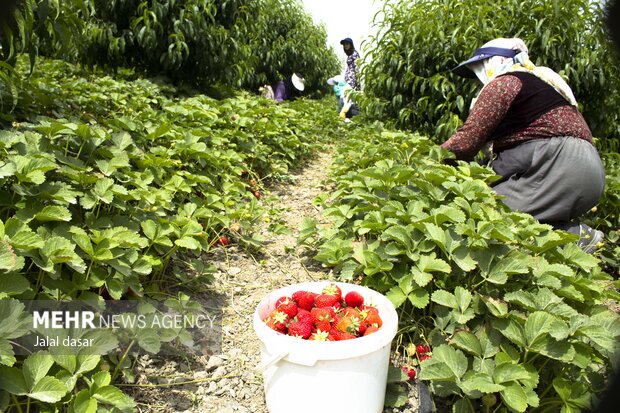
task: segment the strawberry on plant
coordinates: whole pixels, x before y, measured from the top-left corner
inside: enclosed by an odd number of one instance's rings
[[[296,321],[298,322],[293,322],[289,324],[288,329],[288,335],[298,337],[304,339],[308,339],[312,333],[312,325],[309,323]]]
[[[415,368],[412,367],[407,365],[404,365],[401,367],[402,371],[406,373],[408,377],[409,382],[410,381],[414,380],[416,376],[416,372]]]
[[[430,358],[430,356],[428,355],[423,355],[419,357],[420,362],[422,362]]]
[[[257,190],[252,191],[253,194],[256,199],[260,199],[261,197],[261,193]]]
[[[221,235],[223,236],[220,236],[218,241],[220,245],[225,246],[229,245],[229,240],[227,236],[225,235]]]
[[[350,291],[352,292],[347,293],[345,297],[345,301],[348,307],[359,307],[363,305],[364,303],[364,299],[361,294],[355,291]]]
[[[426,345],[422,344],[418,344],[416,347],[416,353],[418,356],[418,357],[429,354],[430,352],[430,347]]]
[[[298,311],[298,307],[296,303],[290,298],[287,297],[284,301],[280,302],[280,304],[276,306],[276,309],[285,313],[291,318],[295,317],[297,315]]]

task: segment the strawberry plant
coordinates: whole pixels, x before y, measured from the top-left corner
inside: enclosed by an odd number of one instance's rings
[[[510,211],[487,185],[497,178],[491,170],[472,163],[458,162],[456,167],[442,163],[447,154],[427,138],[417,135],[389,132],[377,125],[353,130],[339,150],[332,173],[334,192],[322,197],[327,225],[307,220],[302,225],[299,241],[317,249],[315,258],[334,269],[342,280],[355,279],[387,295],[400,312],[402,335],[417,344],[422,337],[432,348],[432,354],[421,354],[419,379],[428,381],[435,396],[442,398],[457,411],[480,411],[496,396],[494,407],[518,411],[577,411],[590,405],[595,395],[604,389],[620,333],[617,314],[607,307],[607,302],[619,298],[610,276],[602,271],[598,259],[581,251],[575,243],[575,236],[538,223],[529,215]]]
[[[163,305],[182,314],[191,313],[194,303],[183,292],[170,299],[170,289],[194,286],[209,279],[213,269],[200,255],[227,242],[260,248],[260,242],[251,229],[268,214],[267,198],[258,199],[247,189],[285,177],[290,167],[296,167],[310,157],[320,141],[329,139],[316,126],[328,122],[322,118],[324,102],[299,101],[292,105],[280,105],[242,93],[220,101],[201,95],[183,96],[175,87],[135,78],[129,73],[119,73],[117,78],[94,76],[66,63],[40,59],[12,117],[12,127],[0,131],[0,281],[0,296],[4,303],[27,299],[73,301],[137,300],[147,296],[165,300]],[[119,350],[117,343],[108,342],[86,370],[78,373],[72,362],[60,357],[43,357],[44,363],[36,378],[29,376],[33,361],[15,354],[9,341],[25,335],[23,308],[12,306],[0,319],[0,366],[8,379],[0,381],[0,406],[19,412],[31,404],[36,409],[133,408],[133,402],[110,383],[118,379],[131,380],[131,351],[156,353],[166,343],[179,347],[192,343],[187,332],[132,331],[134,341]],[[26,62],[20,59],[15,70],[27,70]],[[100,371],[111,366],[113,374]],[[253,186],[245,174],[257,182]]]

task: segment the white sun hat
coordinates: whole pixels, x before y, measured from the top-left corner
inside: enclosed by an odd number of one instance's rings
[[[335,86],[334,85],[339,83],[344,82],[344,77],[341,75],[337,75],[327,80],[327,84],[331,86]]]
[[[291,80],[293,85],[297,90],[302,91],[305,89],[305,79],[297,74],[295,73],[291,76]]]

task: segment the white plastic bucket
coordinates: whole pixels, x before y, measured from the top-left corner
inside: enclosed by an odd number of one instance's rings
[[[295,291],[303,290],[319,293],[329,282],[307,282],[293,285],[273,291],[259,303],[253,317],[254,329],[260,340],[261,362],[258,368],[263,372],[265,394],[267,407],[270,413],[317,413],[353,412],[358,413],[379,413],[383,411],[391,346],[398,327],[398,318],[394,306],[385,296],[368,288],[351,284],[333,282],[341,288],[343,296],[350,291],[357,291],[364,297],[365,303],[375,305],[383,322],[382,327],[375,333],[355,339],[332,342],[306,340],[278,333],[266,326],[262,320],[274,309],[276,301],[283,296],[291,296]]]

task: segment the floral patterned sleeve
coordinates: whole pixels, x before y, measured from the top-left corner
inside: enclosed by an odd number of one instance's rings
[[[516,76],[504,75],[493,80],[482,90],[469,115],[463,126],[451,137],[440,146],[455,153],[457,159],[466,160],[471,160],[484,145],[505,116],[513,101],[521,89],[522,83]]]

